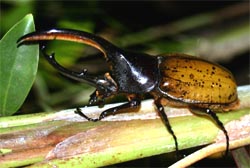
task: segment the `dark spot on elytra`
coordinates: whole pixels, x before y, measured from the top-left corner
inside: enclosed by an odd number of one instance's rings
[[[195,75],[191,74],[189,75],[190,79],[193,79],[195,77],[193,76]]]
[[[203,70],[197,69],[196,71],[201,73],[202,71]]]
[[[215,70],[216,69],[213,65],[212,69]]]
[[[184,77],[184,74],[182,74],[181,77]]]

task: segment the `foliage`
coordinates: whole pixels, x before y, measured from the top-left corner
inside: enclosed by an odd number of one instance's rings
[[[30,90],[35,79],[37,70],[38,62],[38,46],[27,46],[18,48],[16,43],[17,39],[23,35],[28,33],[34,31],[34,26],[33,19],[32,15],[28,15],[19,22],[1,39],[0,44],[0,53],[1,57],[0,59],[1,65],[0,74],[0,78],[1,83],[0,88],[1,92],[0,93],[0,116],[6,116],[14,114],[22,105]]]

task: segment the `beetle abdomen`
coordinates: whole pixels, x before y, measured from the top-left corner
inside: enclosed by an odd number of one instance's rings
[[[183,54],[174,54],[159,57],[161,61],[159,67],[161,76],[159,86],[160,90],[164,92],[168,96],[173,99],[188,103],[221,104],[228,104],[237,101],[237,86],[234,79],[233,75],[229,71],[222,67],[218,65],[199,58],[190,56]]]

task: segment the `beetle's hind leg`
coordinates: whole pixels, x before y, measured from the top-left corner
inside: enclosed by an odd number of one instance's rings
[[[217,113],[214,113],[211,109],[207,108],[207,109],[202,108],[198,108],[194,107],[195,108],[189,108],[191,112],[192,112],[199,115],[206,115],[210,117],[224,133],[226,140],[226,150],[225,154],[227,155],[229,150],[229,137],[227,132],[222,122],[221,122],[216,114]]]

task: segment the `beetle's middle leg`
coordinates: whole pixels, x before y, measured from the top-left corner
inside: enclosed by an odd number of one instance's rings
[[[154,102],[157,108],[159,114],[161,118],[164,123],[164,124],[167,128],[168,131],[172,136],[174,140],[175,144],[175,146],[177,154],[178,156],[179,152],[177,138],[174,133],[170,124],[167,116],[164,109],[163,104],[162,106],[161,101],[160,99],[156,99],[155,102]]]
[[[132,97],[134,98],[129,98],[129,102],[123,104],[119,106],[108,109],[102,112],[98,118],[91,118],[87,116],[82,112],[80,108],[77,108],[75,112],[76,113],[88,120],[91,121],[95,121],[93,122],[99,121],[104,118],[110,115],[114,115],[121,110],[129,109],[133,108],[134,109],[140,107],[141,103],[141,99],[137,97]]]

